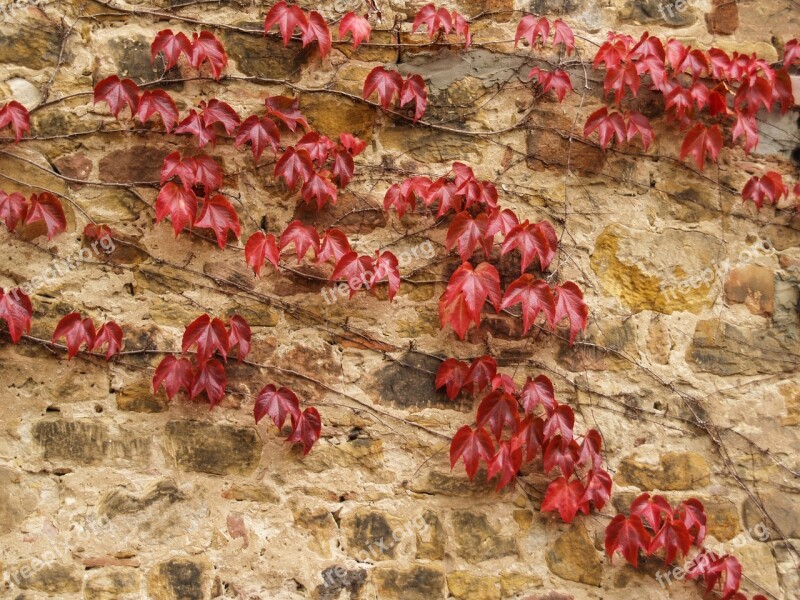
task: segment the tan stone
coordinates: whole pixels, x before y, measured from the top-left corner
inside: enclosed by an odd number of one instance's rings
[[[28,485],[22,485],[22,478],[20,473],[0,466],[0,535],[12,532],[19,524],[23,522],[27,515],[36,508],[38,501],[37,495],[32,486]]]
[[[448,590],[451,596],[463,600],[500,600],[501,594],[498,576],[481,576],[469,571],[456,571],[447,574],[446,578],[447,582]]]
[[[746,265],[730,271],[726,280],[724,288],[727,299],[731,302],[744,304],[751,313],[768,316],[773,314],[775,307],[775,290],[774,273],[769,269],[753,265]]]
[[[731,35],[736,31],[739,25],[739,15],[738,6],[735,1],[727,0],[712,0],[712,11],[705,14],[706,24],[709,32],[713,34]]]
[[[383,600],[437,600],[445,598],[445,576],[443,571],[440,567],[415,564],[408,568],[404,569],[389,567],[375,569],[373,574],[379,597]]]
[[[506,556],[517,556],[518,550],[514,538],[501,535],[492,528],[486,515],[469,511],[454,511],[450,517],[453,533],[453,540],[455,544],[458,556],[472,563],[476,563]]]
[[[217,475],[250,473],[258,464],[261,453],[262,443],[253,427],[240,427],[196,421],[171,421],[166,426],[167,450],[176,466],[182,469],[203,472]]]
[[[147,578],[148,595],[154,600],[206,600],[210,599],[211,577],[211,565],[204,560],[198,560],[186,558],[175,558],[159,563],[149,571]]]
[[[61,562],[62,558],[56,554],[52,555],[43,554],[39,557],[16,565],[14,569],[14,581],[21,589],[45,592],[52,594],[63,594],[79,592],[82,586],[82,570],[74,563]],[[53,560],[56,555],[58,563]]]
[[[582,523],[575,522],[569,526],[566,532],[549,545],[545,553],[545,557],[549,570],[563,579],[600,587],[602,579],[602,561],[599,554],[595,549]]]
[[[128,568],[112,567],[89,572],[84,589],[84,600],[133,600],[140,595],[140,575],[136,570]]]
[[[508,571],[500,573],[500,583],[503,598],[513,597],[519,594],[526,594],[542,586],[542,579],[537,575],[527,574],[516,572]]]
[[[665,491],[678,490],[694,490],[702,488],[708,485],[710,481],[710,467],[705,457],[699,454],[690,452],[672,452],[660,455],[660,462],[657,466],[646,463],[638,462],[634,457],[628,457],[622,460],[617,470],[615,482],[618,486],[635,486],[642,490],[650,491],[659,490]]]

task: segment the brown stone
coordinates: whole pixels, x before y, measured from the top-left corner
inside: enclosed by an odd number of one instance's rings
[[[151,145],[134,145],[126,148],[111,151],[102,158],[99,163],[99,177],[101,181],[119,183],[156,182],[160,181],[160,173],[164,158],[170,153],[171,149],[166,147]]]
[[[769,269],[754,265],[747,265],[731,270],[726,280],[724,288],[727,299],[731,302],[744,304],[752,314],[768,316],[773,314],[775,307],[775,288],[774,273]]]
[[[206,561],[186,558],[177,558],[160,563],[151,569],[148,575],[148,593],[153,600],[206,600],[210,599],[211,577],[211,567]]]
[[[346,551],[348,555],[359,560],[365,561],[369,560],[373,561],[388,560],[396,558],[399,543],[403,541],[401,522],[390,515],[382,512],[369,510],[358,510],[343,517],[341,525],[346,541]]]
[[[565,533],[558,537],[556,541],[549,545],[545,553],[545,557],[549,570],[563,579],[594,586],[600,586],[602,579],[602,561],[599,554],[595,549],[582,522],[573,522]]]
[[[259,503],[276,504],[280,503],[280,496],[273,487],[262,484],[233,484],[221,494],[223,498],[239,501],[249,501]]]
[[[336,547],[339,531],[339,527],[330,511],[323,509],[313,509],[297,508],[293,513],[295,525],[310,534],[310,542],[309,547],[316,553],[325,558],[331,558],[331,549]]]
[[[14,571],[14,581],[21,589],[45,592],[52,594],[63,594],[80,592],[82,585],[82,571],[77,565],[58,562],[54,562],[56,555],[55,551],[42,554],[40,558],[35,558],[15,566]]]
[[[706,459],[701,454],[687,452],[685,453],[666,453],[660,456],[660,464],[656,466],[650,464],[638,462],[632,457],[624,458],[618,468],[615,479],[616,484],[620,486],[635,486],[642,490],[652,491],[694,490],[707,486],[710,482],[710,468]]]
[[[444,528],[437,514],[434,511],[428,510],[423,513],[422,517],[427,526],[416,532],[416,558],[420,559],[435,560],[442,560],[445,556],[445,533]]]
[[[445,598],[445,576],[441,568],[418,565],[413,565],[408,569],[386,568],[379,568],[374,570],[374,578],[378,592],[378,597],[382,600],[437,600]]]
[[[532,117],[535,122],[548,122],[548,128],[536,129],[530,131],[526,139],[527,165],[530,169],[539,170],[543,168],[561,171],[569,164],[571,169],[583,173],[600,173],[605,167],[606,155],[600,148],[591,144],[574,141],[570,143],[569,136],[572,126],[571,122],[564,118],[534,111]]]
[[[736,32],[739,26],[739,14],[738,3],[734,0],[711,0],[712,7],[711,12],[705,14],[705,18],[708,31],[713,34],[731,35]]]
[[[112,567],[92,571],[88,574],[84,590],[84,600],[134,600],[140,596],[140,575],[136,570],[128,568]]]
[[[22,25],[17,21],[10,31],[4,31],[0,37],[0,64],[18,65],[33,70],[40,70],[55,67],[58,60],[60,45],[60,37],[57,29],[51,26],[45,26],[44,22],[35,25],[26,23]]]
[[[301,102],[301,111],[313,129],[337,141],[340,133],[350,132],[369,144],[372,137],[372,132],[375,125],[376,115],[375,111],[366,105],[332,93],[316,93],[303,96]]]
[[[513,556],[518,554],[516,543],[513,537],[500,535],[490,524],[486,515],[469,511],[454,511],[450,518],[454,534],[454,541],[458,556],[472,563],[476,563],[506,556]]]
[[[167,452],[177,466],[182,469],[218,475],[239,474],[248,474],[257,467],[260,457],[263,443],[253,427],[241,427],[196,421],[170,421],[166,427]]]
[[[146,413],[155,413],[164,412],[169,409],[169,403],[165,394],[154,394],[149,382],[132,382],[118,391],[116,395],[117,406],[120,410],[133,412]]]
[[[520,594],[529,593],[534,589],[542,586],[542,579],[537,575],[525,574],[517,572],[509,571],[500,574],[500,583],[503,598],[515,597]]]
[[[36,507],[38,500],[37,494],[31,485],[22,485],[21,473],[0,466],[0,535],[12,532]]]
[[[111,490],[104,495],[100,502],[98,512],[111,518],[121,514],[133,514],[144,510],[152,505],[163,501],[163,506],[167,506],[185,499],[185,495],[181,492],[172,480],[163,480],[152,485],[147,491],[138,495],[130,492],[124,488],[118,488]]]
[[[447,580],[448,590],[451,597],[461,600],[500,600],[501,594],[498,576],[481,576],[469,571],[456,571],[447,574]]]

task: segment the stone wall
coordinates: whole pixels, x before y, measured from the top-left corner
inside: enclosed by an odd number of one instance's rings
[[[120,237],[112,253],[100,255],[35,290],[33,336],[48,340],[60,316],[75,311],[124,324],[127,349],[178,349],[183,327],[201,313],[244,315],[254,327],[253,365],[229,364],[230,391],[219,408],[153,394],[149,386],[159,355],[140,351],[112,362],[72,359],[33,341],[0,344],[0,598],[315,599],[432,600],[702,598],[702,588],[686,582],[662,588],[654,578],[660,561],[650,560],[638,571],[603,556],[602,532],[609,519],[641,491],[660,492],[672,501],[697,496],[709,509],[711,541],[732,550],[744,565],[747,592],[800,599],[797,542],[800,433],[799,219],[784,211],[743,206],[737,193],[750,175],[771,168],[796,178],[790,155],[798,141],[797,113],[762,118],[762,144],[753,156],[731,148],[701,176],[675,160],[681,134],[663,120],[663,106],[643,92],[640,107],[654,120],[658,138],[646,158],[636,146],[605,153],[579,136],[586,117],[603,103],[601,75],[572,62],[575,90],[561,106],[548,96],[536,98],[524,77],[531,67],[559,56],[513,49],[514,30],[523,10],[564,17],[580,35],[578,60],[589,60],[608,29],[639,35],[644,31],[778,60],[782,43],[800,31],[796,4],[787,0],[691,0],[662,14],[659,0],[466,0],[448,4],[474,19],[474,49],[396,46],[390,33],[375,32],[372,46],[337,46],[324,62],[316,50],[258,34],[266,7],[245,0],[216,2],[41,0],[11,3],[0,24],[0,98],[16,98],[32,110],[32,140],[0,146],[0,189],[27,193],[47,188],[67,197],[68,231],[49,242],[37,231],[1,232],[0,287],[18,286],[80,250],[85,215],[112,225]],[[325,273],[308,268],[253,279],[236,244],[222,252],[207,240],[154,225],[153,207],[162,158],[192,141],[151,131],[121,131],[103,105],[92,106],[92,84],[114,72],[144,83],[162,75],[150,62],[149,43],[162,28],[194,32],[199,21],[219,34],[231,58],[225,81],[193,80],[192,70],[169,72],[164,87],[178,99],[182,114],[202,99],[219,96],[243,114],[256,112],[266,94],[297,94],[311,126],[331,136],[349,130],[369,142],[352,185],[334,208],[315,214],[296,208],[296,198],[275,182],[269,158],[254,171],[251,156],[224,139],[208,151],[221,162],[247,236],[264,220],[273,233],[298,216],[322,228],[337,223],[365,253],[390,244],[397,254],[430,240],[438,251],[435,260],[413,259],[395,303],[363,294],[328,305],[320,293]],[[453,160],[465,161],[498,186],[502,202],[524,218],[551,220],[562,237],[558,276],[580,283],[592,311],[589,331],[573,348],[546,334],[520,340],[520,320],[491,314],[463,343],[439,329],[435,303],[458,260],[444,252],[444,232],[424,216],[388,217],[380,207],[385,187],[411,173],[444,174]],[[470,402],[451,403],[432,389],[439,356],[470,357],[490,352],[518,381],[542,371],[554,380],[560,398],[575,407],[580,429],[596,427],[604,433],[608,466],[616,482],[612,505],[569,526],[538,510],[547,479],[536,469],[498,495],[481,474],[472,485],[460,469],[449,472],[448,439],[475,416]],[[272,426],[252,424],[252,396],[268,381],[289,385],[323,414],[323,438],[306,458],[287,446]],[[432,95],[425,126],[390,117],[358,99],[365,75],[377,64],[398,62],[402,72],[423,74]],[[379,0],[383,29],[401,23],[403,44],[426,39],[410,35],[410,22],[423,0]],[[321,10],[332,21],[339,3],[323,3]]]

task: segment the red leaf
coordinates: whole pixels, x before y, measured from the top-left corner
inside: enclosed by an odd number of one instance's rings
[[[294,241],[296,251],[297,261],[300,262],[310,248],[314,251],[315,256],[320,252],[320,240],[317,231],[311,226],[305,226],[298,219],[290,223],[280,237],[279,244],[279,248],[282,250]]]
[[[494,209],[489,215],[486,236],[493,240],[494,236],[499,233],[506,235],[518,224],[518,220],[516,214],[509,209]]]
[[[543,432],[544,422],[540,417],[534,417],[528,414],[521,422],[512,440],[517,445],[525,447],[525,461],[530,462],[534,460],[539,450],[543,448],[545,441]]]
[[[235,346],[238,346],[237,360],[240,362],[245,359],[250,350],[252,334],[250,327],[247,321],[239,315],[233,315],[229,320],[228,338],[229,340],[229,351],[232,351]]]
[[[470,366],[466,363],[455,358],[447,358],[438,368],[435,380],[435,387],[437,390],[444,386],[448,399],[453,400],[456,398],[467,381],[470,373]]]
[[[18,288],[4,292],[0,287],[0,318],[6,321],[7,326],[12,342],[16,344],[24,333],[29,333],[31,329],[32,306],[29,297]]]
[[[259,231],[250,236],[245,247],[245,256],[247,264],[251,267],[256,275],[259,276],[263,267],[265,259],[268,259],[276,269],[278,269],[279,257],[279,252],[274,235],[272,234],[265,235],[263,231]]]
[[[340,133],[340,143],[346,150],[354,156],[357,156],[365,150],[367,143],[355,136],[349,133]]]
[[[541,268],[546,270],[555,254],[555,250],[551,245],[543,226],[538,223],[531,224],[526,220],[513,228],[506,236],[501,247],[501,255],[505,255],[515,249],[519,249],[521,254],[521,272],[524,273],[535,257],[538,257]]]
[[[727,600],[733,597],[738,590],[740,584],[742,572],[741,564],[735,557],[728,555],[718,557],[704,548],[693,560],[691,565],[686,571],[687,578],[694,579],[700,576],[705,577],[707,594],[708,594],[725,575],[722,587],[722,599]]]
[[[575,516],[579,510],[588,515],[588,507],[587,503],[581,500],[584,494],[584,488],[580,481],[576,480],[569,480],[562,476],[553,481],[549,484],[544,497],[541,508],[541,512],[546,512],[557,511],[561,517],[567,524],[571,523]]]
[[[610,497],[612,486],[612,480],[609,474],[605,471],[598,468],[594,468],[587,474],[586,488],[584,494],[581,499],[582,504],[591,502],[596,510],[601,510],[605,505]]]
[[[359,256],[355,251],[350,251],[345,254],[339,259],[329,280],[334,281],[334,280],[345,279],[350,289],[349,297],[352,298],[361,287],[371,288],[375,281],[374,262],[371,256]]]
[[[113,355],[118,354],[122,347],[123,332],[120,326],[112,320],[103,324],[96,334],[91,350],[96,353],[103,345],[107,346],[105,357],[107,362]]]
[[[197,155],[197,156],[185,159],[186,175],[188,181],[183,181],[185,187],[188,186],[192,187],[201,183],[206,194],[219,188],[222,184],[222,170],[218,163],[210,157],[205,155]]]
[[[500,440],[505,426],[509,426],[513,432],[516,428],[520,420],[516,399],[510,394],[497,390],[487,395],[480,403],[477,410],[477,426],[482,427],[488,425],[488,429],[495,435],[496,439]]]
[[[339,187],[343,188],[347,186],[353,177],[355,167],[352,154],[346,150],[338,148],[333,151],[333,161],[332,174],[338,183]]]
[[[498,373],[492,378],[491,387],[492,391],[499,389],[502,389],[513,396],[517,396],[517,387],[513,379],[508,374]]]
[[[316,199],[317,209],[321,210],[326,203],[330,202],[335,205],[338,193],[336,187],[332,182],[330,178],[331,174],[328,170],[324,169],[317,172],[313,172],[305,182],[301,190],[301,197],[305,203],[310,204],[312,199]]]
[[[468,477],[472,482],[478,470],[480,460],[490,461],[495,454],[493,442],[489,434],[480,426],[474,432],[469,425],[463,425],[454,436],[450,446],[450,461],[452,470],[459,459],[463,460]]]
[[[176,238],[186,225],[191,227],[194,222],[197,211],[198,200],[193,191],[187,189],[172,182],[168,182],[160,189],[156,202],[156,222],[160,223],[166,216],[170,216]]]
[[[321,418],[316,408],[310,407],[305,409],[297,419],[292,421],[292,431],[286,441],[293,443],[298,443],[303,445],[303,455],[307,455],[321,434]]]
[[[219,247],[224,248],[226,244],[228,232],[232,231],[238,240],[241,234],[241,229],[237,214],[235,210],[228,200],[224,196],[217,194],[205,200],[200,214],[193,226],[211,229],[215,233]]]
[[[680,521],[673,521],[671,517],[667,516],[660,530],[655,534],[650,543],[647,550],[648,554],[653,554],[661,548],[665,549],[665,564],[668,565],[673,562],[679,551],[682,556],[687,553],[692,544],[692,538],[684,524]]]
[[[206,126],[201,116],[193,109],[192,109],[187,117],[180,122],[174,133],[179,134],[189,134],[194,135],[197,140],[200,149],[209,143],[215,144],[216,139],[216,133],[212,127]]]
[[[99,240],[104,237],[113,237],[116,235],[109,226],[105,224],[88,223],[84,228],[83,233],[84,238],[88,240]]]
[[[782,176],[778,173],[774,171],[769,171],[760,178],[756,176],[751,177],[743,188],[742,195],[743,201],[752,200],[760,211],[765,198],[769,200],[771,204],[776,205],[782,196],[789,197],[789,191],[783,182]]]
[[[703,542],[706,535],[706,529],[707,517],[702,503],[698,500],[694,498],[689,498],[681,503],[680,510],[681,520],[691,534],[694,529],[694,543],[699,547]]]
[[[543,458],[543,465],[546,473],[551,472],[555,467],[559,467],[561,474],[566,477],[570,477],[574,472],[579,450],[577,443],[573,440],[564,439],[560,435],[556,435],[548,440],[545,446]],[[544,440],[548,439],[547,433],[543,432]]]
[[[288,187],[293,191],[296,187],[298,180],[304,182],[308,180],[314,171],[312,160],[307,150],[297,150],[293,147],[288,147],[277,162],[275,168],[275,177],[283,177]]]
[[[573,439],[573,430],[575,417],[572,408],[565,404],[556,404],[555,408],[549,414],[545,423],[544,434],[546,438],[552,437],[556,435],[560,435],[566,443]]]
[[[800,45],[797,38],[787,41],[784,47],[783,67],[787,68],[793,65],[796,61],[800,60]]]
[[[597,129],[599,134],[601,147],[604,151],[616,134],[618,143],[626,139],[626,129],[622,114],[615,112],[609,114],[607,108],[603,107],[590,115],[584,127],[584,136],[588,138]]]
[[[492,479],[495,475],[500,474],[496,490],[499,491],[515,479],[522,465],[523,459],[522,451],[519,447],[515,447],[512,441],[500,441],[497,452],[488,463],[487,475],[487,479]]]
[[[202,362],[208,359],[217,351],[226,360],[229,347],[229,337],[224,322],[218,318],[211,319],[208,314],[203,314],[186,327],[182,340],[182,352],[186,354],[192,346],[196,345],[197,359]]]
[[[474,270],[471,264],[464,262],[452,275],[445,291],[439,299],[439,314],[442,327],[447,323],[451,324],[459,337],[463,339],[470,322],[475,321],[476,325],[480,325],[480,313],[486,300],[490,300],[496,310],[499,310],[501,297],[500,292],[499,273],[490,263],[482,262]]]
[[[171,354],[164,357],[156,369],[153,380],[153,388],[156,393],[161,385],[164,385],[169,400],[171,401],[181,387],[185,389],[188,394],[191,390],[193,381],[193,370],[191,362],[185,358],[177,358]]]
[[[280,96],[268,97],[264,100],[268,115],[272,116],[285,124],[290,131],[294,132],[299,124],[305,130],[309,130],[309,125],[299,110],[299,99],[290,97]]]
[[[646,553],[651,540],[649,533],[645,529],[640,518],[634,515],[627,518],[622,514],[617,514],[607,526],[605,533],[605,551],[612,561],[614,552],[620,552],[624,557],[634,568],[638,567],[638,554],[640,549]]]
[[[373,69],[366,77],[362,95],[364,99],[368,99],[373,93],[377,91],[380,101],[381,106],[384,110],[388,109],[395,95],[399,95],[404,84],[403,79],[400,74],[394,71],[389,71],[379,65]]]
[[[169,70],[177,64],[181,53],[184,53],[189,60],[192,56],[192,44],[186,35],[182,32],[174,33],[169,29],[159,31],[151,45],[151,61],[154,62],[156,57],[159,52],[163,52],[165,59],[165,69]]]
[[[481,391],[489,385],[497,373],[497,364],[494,358],[488,355],[484,355],[473,360],[466,375],[464,388],[472,393],[476,393]]]
[[[529,332],[541,310],[550,326],[554,328],[555,308],[555,302],[550,287],[542,280],[537,279],[529,273],[524,273],[521,277],[511,283],[506,290],[501,306],[502,310],[521,303],[523,320],[523,336]]]
[[[574,49],[575,45],[574,34],[571,28],[559,18],[554,21],[553,26],[555,32],[554,34],[553,45],[558,45],[559,43],[563,43],[567,51],[567,55],[570,55]]]
[[[427,193],[424,199],[427,207],[439,200],[439,209],[437,214],[437,218],[441,217],[451,210],[458,212],[462,209],[462,197],[457,193],[457,189],[454,182],[448,181],[445,178],[441,178],[429,185]],[[487,235],[491,235],[489,227],[487,227]],[[489,225],[491,225],[491,217]]]
[[[234,143],[234,147],[238,148],[245,143],[250,142],[254,159],[258,161],[264,150],[268,142],[276,154],[279,148],[280,137],[280,133],[277,127],[273,121],[266,117],[259,117],[256,115],[251,115],[240,125],[239,130]]]
[[[594,429],[590,429],[586,434],[580,446],[580,451],[578,459],[579,463],[584,465],[587,469],[597,469],[601,467],[602,463],[602,457],[601,453],[602,443],[602,438],[599,432]]]
[[[332,258],[335,264],[347,253],[351,251],[350,243],[345,233],[336,228],[330,228],[324,231],[321,241],[320,250],[317,256],[317,265]]]
[[[626,86],[629,88],[633,96],[637,96],[641,82],[639,74],[634,63],[628,63],[614,67],[609,67],[606,74],[604,85],[604,92],[606,97],[612,89],[615,93],[615,104],[620,105]]]
[[[311,42],[316,39],[319,43],[320,52],[323,59],[331,51],[331,35],[327,24],[322,16],[317,11],[311,11],[308,16],[306,25],[304,28],[301,23],[303,47],[307,46]]]
[[[442,30],[445,35],[449,34],[453,26],[451,16],[449,12],[443,8],[437,9],[433,4],[429,4],[422,7],[418,12],[412,25],[412,33],[416,32],[423,24],[426,25],[430,41],[433,40],[438,31]]]
[[[515,36],[515,48],[521,38],[526,39],[530,47],[535,47],[537,38],[541,37],[542,46],[546,43],[550,34],[550,23],[545,17],[539,18],[532,15],[527,15],[523,17],[518,25]]]
[[[413,102],[415,103],[415,112],[413,121],[416,123],[424,114],[427,106],[427,91],[425,83],[423,79],[420,75],[411,75],[403,83],[400,92],[400,106],[401,108]]]
[[[52,343],[56,343],[59,338],[65,338],[66,342],[68,359],[69,360],[77,354],[82,344],[85,344],[86,350],[91,350],[94,345],[95,337],[95,326],[90,318],[83,319],[78,312],[68,314],[61,319],[56,327],[52,337]]]
[[[203,62],[208,61],[211,68],[214,79],[219,80],[223,70],[227,64],[227,55],[222,45],[216,37],[211,33],[207,31],[201,31],[200,35],[193,33],[190,63],[194,68],[199,69]]]
[[[301,8],[295,5],[288,6],[284,0],[282,0],[271,7],[265,18],[264,31],[265,35],[277,23],[283,40],[284,46],[288,46],[294,31],[298,26],[303,32],[307,25],[307,19],[305,14]]]
[[[199,363],[193,374],[193,381],[191,389],[190,399],[194,398],[204,391],[210,402],[210,408],[212,409],[221,401],[225,394],[227,379],[225,368],[219,360],[212,358],[213,359],[204,360]]]
[[[465,50],[470,47],[472,38],[469,29],[469,25],[466,19],[461,14],[454,10],[452,14],[453,18],[453,24],[456,35],[463,36],[465,43]]]
[[[388,297],[391,302],[399,289],[400,283],[400,277],[397,258],[391,251],[384,251],[382,254],[376,251],[373,263],[374,273],[374,284],[386,278],[388,285]]]
[[[533,414],[536,407],[540,405],[544,408],[548,415],[552,414],[557,405],[554,388],[551,380],[544,375],[538,375],[535,379],[528,378],[522,390],[520,398],[524,409],[526,413]]]
[[[352,35],[354,49],[357,49],[364,39],[369,43],[372,28],[369,22],[366,18],[355,15],[353,12],[348,12],[342,19],[339,24],[339,40],[342,41],[349,31]]]
[[[647,493],[643,493],[636,498],[631,505],[630,512],[631,516],[641,516],[653,531],[658,531],[662,523],[662,515],[672,518],[674,516],[672,508],[663,496],[657,495],[652,497]]]
[[[628,142],[632,141],[636,135],[640,136],[644,150],[647,151],[653,139],[653,131],[648,119],[643,115],[637,112],[633,112],[628,115],[627,134],[626,138]]]
[[[94,88],[94,103],[101,101],[106,101],[113,115],[118,118],[119,112],[127,105],[130,107],[131,115],[135,114],[138,106],[140,89],[137,84],[130,79],[125,79],[121,80],[117,75],[112,75],[97,83]]]
[[[583,299],[583,294],[576,284],[572,282],[567,282],[555,288],[554,296],[555,302],[555,311],[554,324],[559,324],[564,317],[568,317],[570,324],[570,345],[572,345],[579,332],[587,327],[588,319],[588,308]]]
[[[261,389],[256,399],[254,407],[254,417],[257,424],[264,416],[269,415],[278,429],[282,429],[288,415],[294,423],[300,416],[299,399],[293,391],[285,386],[278,389],[272,384],[268,384]]]
[[[22,104],[16,101],[12,100],[0,108],[0,130],[10,124],[14,128],[15,134],[15,143],[18,143],[26,131],[30,131],[29,118],[29,112]]]
[[[54,195],[49,192],[43,192],[31,196],[25,219],[25,225],[40,221],[44,222],[46,227],[48,239],[52,239],[55,235],[66,230],[67,222],[61,203]]]
[[[136,117],[143,124],[149,120],[152,115],[157,114],[160,116],[165,126],[166,131],[170,132],[175,125],[179,117],[178,109],[171,97],[164,90],[158,90],[150,91],[148,90],[143,92],[139,102]]]
[[[313,162],[322,167],[327,160],[329,153],[336,145],[327,137],[316,132],[312,131],[302,137],[295,146],[298,151],[302,149],[307,151]]]
[[[680,154],[680,159],[684,160],[686,156],[692,156],[697,166],[701,171],[704,169],[705,155],[707,151],[712,161],[716,161],[719,155],[723,142],[721,132],[718,125],[714,125],[708,128],[703,125],[698,123],[688,132],[682,144]]]
[[[467,261],[473,254],[478,245],[482,245],[486,258],[490,258],[491,244],[486,237],[488,218],[485,213],[480,213],[475,219],[465,210],[456,215],[447,231],[446,240],[446,250],[450,251],[457,246],[459,255],[463,261]]]
[[[240,124],[241,120],[238,114],[229,104],[220,101],[216,99],[211,99],[208,103],[202,102],[200,104],[202,120],[206,127],[210,127],[217,123],[221,123],[228,135],[232,134]]]
[[[0,191],[0,218],[6,225],[9,231],[13,232],[20,221],[24,221],[27,210],[27,199],[16,191],[10,194]]]

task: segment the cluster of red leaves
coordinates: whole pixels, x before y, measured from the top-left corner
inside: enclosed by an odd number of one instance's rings
[[[48,239],[52,239],[55,235],[66,230],[67,223],[63,208],[58,198],[49,192],[43,192],[39,194],[34,194],[28,199],[18,192],[9,194],[0,190],[0,218],[12,233],[19,224],[26,225],[42,221],[45,225]]]
[[[783,177],[778,173],[774,171],[768,171],[762,177],[752,176],[745,185],[742,191],[742,197],[744,202],[752,200],[759,211],[763,205],[765,200],[768,200],[770,204],[777,205],[781,198],[790,196],[790,191],[788,186],[784,184]],[[800,182],[796,182],[792,193],[796,198],[800,197]],[[796,203],[795,208],[800,211],[800,203]]]
[[[227,199],[221,194],[213,194],[222,183],[222,170],[212,158],[202,155],[184,158],[176,151],[166,157],[161,172],[161,188],[156,200],[156,222],[159,223],[169,215],[176,237],[186,227],[206,228],[213,231],[220,249],[225,247],[229,230],[233,232],[237,239],[241,236],[241,228],[236,211]],[[198,193],[204,195],[201,203]]]
[[[154,393],[163,385],[170,401],[182,387],[193,399],[204,391],[209,400],[211,408],[218,404],[224,396],[227,383],[227,376],[223,364],[215,354],[227,362],[228,353],[238,348],[237,356],[239,361],[245,359],[250,350],[251,340],[251,330],[246,320],[238,315],[232,315],[227,326],[220,318],[212,318],[207,314],[203,314],[186,327],[182,341],[182,356],[178,358],[172,354],[167,355],[157,366],[153,380]],[[185,356],[193,346],[196,351],[190,359]]]
[[[568,524],[579,511],[588,514],[591,506],[601,510],[609,498],[612,485],[611,477],[602,467],[602,440],[598,430],[588,430],[579,445],[573,432],[575,416],[570,406],[557,402],[552,382],[544,374],[528,380],[520,391],[509,376],[498,373],[496,361],[488,356],[482,356],[468,363],[451,358],[443,362],[437,373],[435,382],[437,389],[444,387],[451,401],[463,390],[475,395],[488,387],[492,390],[481,400],[477,410],[476,427],[464,426],[454,436],[450,449],[451,468],[462,459],[469,479],[474,480],[481,460],[486,462],[488,479],[500,474],[497,487],[498,491],[513,481],[522,467],[541,455],[544,471],[551,474],[557,467],[560,476],[549,484],[542,506],[542,512],[557,511]]]
[[[321,14],[316,11],[307,12],[297,5],[289,5],[282,0],[271,7],[265,18],[264,29],[265,36],[273,26],[277,25],[281,34],[284,46],[288,46],[294,32],[298,27],[300,31],[303,47],[316,40],[323,58],[331,51],[331,35],[327,24]]]
[[[605,106],[590,115],[584,127],[584,136],[588,137],[596,130],[599,136],[601,147],[605,150],[616,135],[617,143],[630,142],[639,134],[645,151],[649,148],[654,136],[653,131],[648,119],[643,115],[637,112],[629,112],[624,115],[616,111],[609,112]]]
[[[794,104],[791,83],[787,68],[797,57],[796,45],[787,43],[783,68],[774,68],[764,60],[735,52],[731,55],[716,47],[705,51],[690,48],[674,38],[666,42],[645,32],[638,41],[628,35],[611,32],[595,56],[594,67],[606,69],[604,88],[606,96],[613,92],[615,105],[619,106],[627,92],[637,97],[644,77],[648,77],[651,89],[663,95],[669,118],[678,122],[682,129],[688,129],[681,147],[680,158],[692,157],[701,171],[707,156],[715,162],[723,145],[722,127],[733,120],[732,141],[744,136],[744,148],[748,153],[757,145],[759,137],[755,114],[762,108],[769,111],[777,106],[783,114]],[[596,111],[587,123],[587,130],[600,129],[604,149],[615,133],[618,141],[630,140],[630,122],[626,128],[619,119]],[[647,121],[642,117],[637,117],[636,131],[645,135],[641,128]],[[653,136],[647,123],[648,135]]]
[[[21,338],[23,334],[30,332],[32,323],[32,305],[29,297],[18,288],[6,292],[0,287],[0,319],[5,321],[12,342],[16,344]]]
[[[156,114],[161,118],[168,133],[172,130],[179,117],[177,106],[168,93],[162,90],[150,90],[142,91],[132,79],[121,79],[115,74],[102,80],[95,85],[93,99],[95,104],[102,101],[107,103],[112,114],[118,119],[120,113],[127,105],[130,109],[131,117],[136,119],[143,124]]]
[[[515,37],[515,47],[523,37],[531,48],[541,45],[542,46],[548,42],[552,29],[553,35],[552,45],[556,46],[562,43],[570,55],[574,49],[575,45],[574,33],[571,28],[559,18],[552,23],[546,18],[532,15],[527,15],[523,17],[518,25]]]
[[[10,126],[14,129],[15,135],[15,143],[18,143],[26,131],[30,131],[30,119],[28,110],[19,102],[13,100],[1,106],[0,107],[0,129]]]
[[[733,556],[716,554],[702,545],[705,538],[707,518],[703,505],[699,500],[692,498],[685,500],[676,508],[672,507],[664,497],[657,495],[652,497],[647,493],[643,493],[632,502],[628,516],[617,514],[608,525],[605,532],[605,549],[610,559],[617,551],[634,567],[638,566],[640,552],[645,556],[651,556],[663,550],[665,564],[669,565],[678,557],[685,557],[693,545],[699,549],[698,554],[687,563],[684,575],[690,579],[704,578],[706,585],[706,593],[710,593],[719,583],[722,600],[746,600],[746,596],[738,591],[742,574],[741,563]],[[757,595],[752,600],[767,600],[763,595]]]
[[[190,65],[199,70],[204,62],[208,62],[214,78],[218,80],[221,76],[223,70],[227,64],[227,55],[220,41],[211,33],[207,31],[192,34],[192,41],[183,32],[174,33],[169,29],[159,31],[151,45],[151,61],[155,61],[157,54],[163,53],[166,69],[169,70],[177,64],[181,54],[185,55]]]
[[[563,102],[566,93],[574,91],[569,75],[564,69],[557,69],[553,71],[544,71],[537,67],[533,67],[529,73],[529,79],[536,79],[542,88],[542,93],[546,94],[551,90],[555,90],[559,102]]]
[[[275,385],[269,384],[263,387],[257,396],[254,407],[254,416],[256,423],[268,415],[279,430],[283,428],[288,415],[291,425],[291,430],[286,442],[303,445],[303,455],[308,453],[319,438],[321,433],[321,416],[315,407],[309,407],[301,412],[299,398],[292,390],[286,387],[277,388]]]
[[[424,114],[427,107],[427,90],[423,78],[419,75],[412,75],[404,79],[398,72],[388,70],[381,66],[377,66],[366,77],[363,89],[363,99],[367,99],[377,91],[382,109],[387,110],[397,95],[398,107],[402,108],[413,103],[415,108],[413,120],[417,122]]]
[[[433,41],[438,34],[449,35],[452,31],[458,36],[463,36],[466,49],[471,45],[471,36],[468,23],[464,17],[457,11],[448,12],[445,8],[437,8],[432,2],[422,7],[417,13],[413,22],[412,29],[413,34],[425,24],[430,41]]]
[[[338,144],[327,137],[311,130],[303,136],[294,146],[289,146],[277,161],[274,173],[276,177],[282,177],[289,189],[295,190],[298,183],[302,183],[301,190],[301,200],[307,204],[316,203],[317,210],[321,210],[328,201],[335,205],[337,198],[337,187],[342,188],[346,187],[352,178],[354,171],[354,158],[365,149],[366,144],[351,134],[342,133]]]
[[[86,351],[97,352],[106,345],[105,359],[107,362],[114,355],[119,353],[122,347],[123,330],[115,321],[106,322],[97,330],[91,318],[84,318],[77,312],[64,316],[58,323],[52,336],[52,343],[56,343],[58,339],[65,338],[67,350],[69,360],[78,353],[81,345],[85,345]]]

